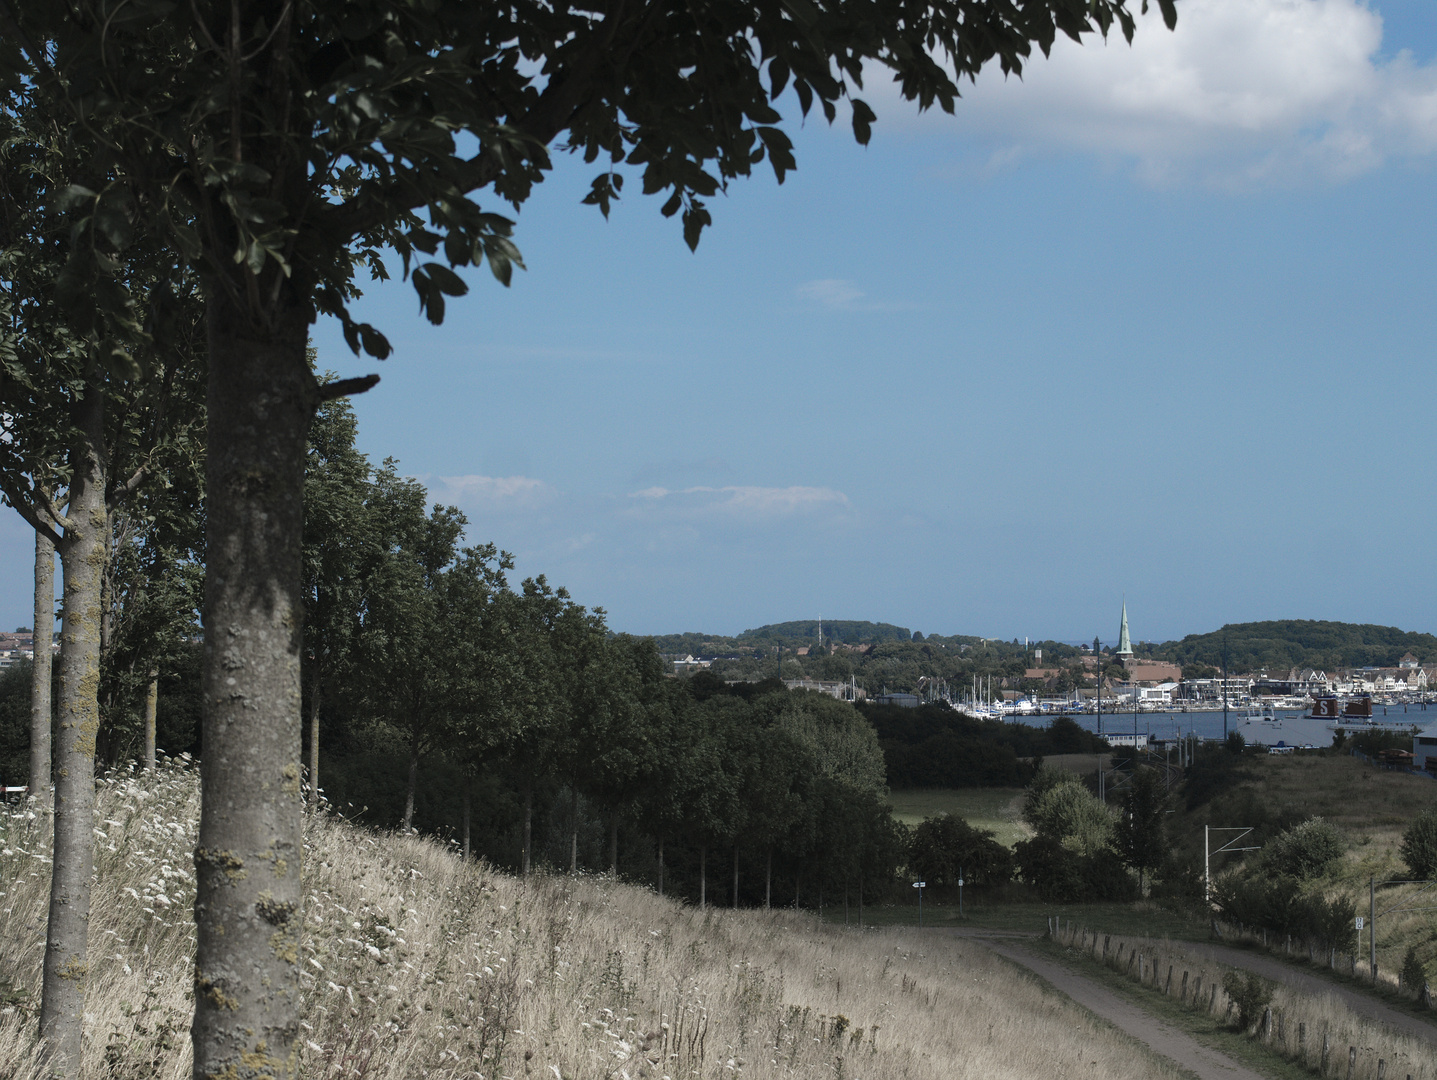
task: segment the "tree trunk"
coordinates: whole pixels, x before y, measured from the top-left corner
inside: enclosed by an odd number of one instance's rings
[[[317,806],[320,790],[319,753],[319,728],[322,682],[320,676],[318,658],[314,660],[315,669],[311,684],[309,727],[309,753],[308,800],[311,808]]]
[[[571,829],[571,853],[569,872],[571,876],[577,876],[577,849],[578,819],[578,809],[579,795],[576,787],[571,787],[570,809],[571,813],[570,825]]]
[[[87,943],[93,861],[94,762],[99,721],[100,596],[108,518],[105,497],[102,393],[92,385],[81,400],[76,414],[81,433],[72,457],[73,472],[61,553],[63,580],[63,632],[60,665],[52,880],[43,971],[40,1029],[49,1070],[77,1077],[79,1073],[88,960]]]
[[[707,846],[701,843],[700,856],[700,909],[704,910],[706,906],[706,860]]]
[[[612,818],[610,824],[610,871],[613,876],[617,878],[618,840],[618,817],[617,813]]]
[[[663,898],[664,892],[664,839],[661,834],[658,839],[658,895]]]
[[[522,875],[526,877],[530,874],[531,860],[532,825],[533,807],[533,789],[531,784],[524,787],[524,805],[522,867]]]
[[[471,783],[469,774],[466,770],[463,782],[462,793],[462,838],[463,858],[466,864],[470,857],[471,846],[470,842],[471,834],[470,830],[471,818]]]
[[[301,999],[300,962],[302,825],[300,652],[302,640],[301,547],[306,435],[319,396],[305,356],[308,318],[297,304],[264,327],[232,307],[222,286],[210,283],[208,307],[207,546],[204,623],[202,806],[197,850],[195,1013],[192,1031],[195,1078],[245,1075],[287,1080],[296,1074]]]
[[[739,905],[739,865],[738,848],[735,844],[733,851],[732,906],[736,910]]]
[[[51,694],[52,686],[52,646],[54,630],[54,546],[49,536],[36,532],[32,677],[29,779],[30,794],[46,810],[52,805],[51,779],[52,735],[53,715]]]
[[[151,668],[144,709],[144,768],[148,771],[152,771],[156,768],[157,748],[157,735],[156,731],[158,688],[158,672]]]
[[[772,872],[772,847],[770,846],[767,851],[766,862],[765,901],[765,911],[771,910]]]
[[[411,745],[408,767],[405,809],[403,814],[402,829],[405,833],[410,832],[414,815],[419,759],[418,749],[416,745]]]

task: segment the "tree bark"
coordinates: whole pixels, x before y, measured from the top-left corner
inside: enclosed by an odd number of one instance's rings
[[[618,838],[618,817],[617,813],[611,818],[610,827],[610,873],[617,878]]]
[[[523,847],[522,856],[522,875],[526,877],[530,874],[531,860],[532,825],[533,807],[533,791],[532,784],[525,785],[524,792]]]
[[[46,534],[36,532],[34,612],[32,644],[33,654],[31,707],[29,781],[30,794],[44,810],[52,806],[51,774],[53,710],[52,705],[52,647],[54,631],[54,545]]]
[[[418,747],[412,745],[409,758],[407,780],[406,799],[402,825],[402,829],[406,834],[411,830],[414,813],[419,760]]]
[[[319,662],[316,657],[315,670],[311,684],[309,727],[309,753],[308,800],[312,809],[317,805],[320,791],[319,752],[319,725],[322,683],[319,671]]]
[[[300,963],[302,825],[300,652],[302,639],[301,548],[306,437],[319,394],[306,360],[307,315],[296,303],[265,325],[232,306],[222,285],[208,287],[207,549],[204,618],[202,809],[197,850],[195,1013],[192,1029],[194,1077],[247,1076],[287,1080],[297,1073],[301,994]]]
[[[148,771],[152,771],[156,768],[157,748],[157,734],[156,730],[158,690],[158,672],[152,669],[149,673],[149,677],[144,710],[144,768]]]
[[[577,876],[577,844],[578,822],[578,805],[579,797],[577,788],[571,786],[570,808],[571,812],[571,853],[569,872],[571,876]]]
[[[701,845],[700,854],[700,909],[703,910],[706,906],[706,856],[707,850],[706,845]]]
[[[462,793],[462,842],[463,858],[466,863],[469,859],[471,847],[470,842],[471,804],[471,794],[470,777],[466,771],[463,782]]]
[[[664,839],[661,834],[658,839],[658,849],[657,853],[658,863],[658,895],[663,898],[664,892]]]
[[[100,597],[108,516],[105,498],[105,460],[103,446],[103,394],[92,385],[77,404],[78,442],[73,452],[66,528],[60,548],[63,578],[63,629],[59,687],[52,881],[43,971],[40,1027],[49,1071],[79,1075],[88,959],[87,942],[93,857],[94,764],[99,721]]]

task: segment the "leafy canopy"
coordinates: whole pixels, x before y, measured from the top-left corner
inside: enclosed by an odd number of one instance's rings
[[[815,106],[833,123],[845,101],[856,140],[867,143],[876,114],[858,94],[866,78],[886,68],[904,100],[952,112],[961,82],[995,59],[1004,74],[1020,74],[1035,44],[1046,54],[1057,36],[1135,29],[1127,0],[758,0],[720,0],[702,5],[616,0],[579,5],[532,0],[498,4],[356,0],[199,0],[178,6],[167,0],[7,0],[0,8],[0,89],[36,88],[71,118],[70,131],[91,151],[87,166],[67,189],[81,274],[124,293],[114,255],[154,228],[204,274],[211,290],[268,330],[293,305],[341,318],[351,347],[384,357],[390,348],[382,334],[347,315],[359,266],[382,278],[386,251],[396,251],[430,321],[442,322],[447,299],[467,289],[452,267],[484,263],[505,283],[519,261],[508,219],[493,204],[522,205],[549,167],[552,143],[598,167],[585,201],[607,213],[628,172],[638,174],[645,194],[663,194],[662,213],[679,216],[690,247],[712,219],[704,201],[766,161],[780,182],[796,162],[776,104],[789,90],[804,116]],[[1177,20],[1174,0],[1157,0],[1169,27]],[[472,196],[487,188],[493,199],[482,205]]]

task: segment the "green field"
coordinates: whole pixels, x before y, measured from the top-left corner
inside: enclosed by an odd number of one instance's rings
[[[963,819],[976,828],[991,830],[1000,842],[1010,847],[1019,840],[1027,839],[1032,833],[1020,819],[1024,790],[1016,788],[970,788],[966,789],[918,789],[890,792],[890,798],[893,808],[893,817],[911,827],[916,825],[926,818],[948,813]]]

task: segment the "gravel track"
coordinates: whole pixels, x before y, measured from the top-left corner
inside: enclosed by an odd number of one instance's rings
[[[1074,1001],[1149,1047],[1153,1051],[1195,1074],[1202,1080],[1265,1080],[1261,1074],[1198,1042],[1185,1032],[1155,1017],[1096,982],[1026,948],[1019,937],[1009,935],[963,934],[1001,956],[1031,971]]]

